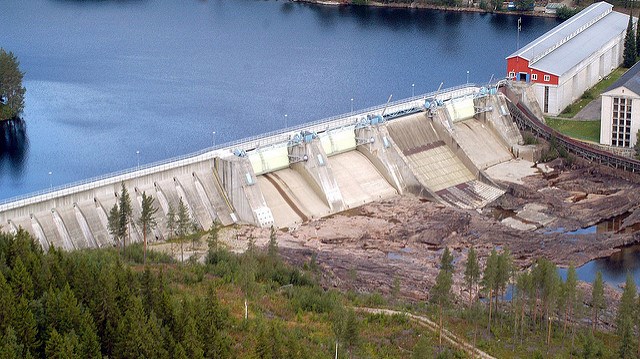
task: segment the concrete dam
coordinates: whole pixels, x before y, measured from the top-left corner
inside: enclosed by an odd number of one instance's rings
[[[522,138],[509,112],[505,97],[496,88],[467,85],[410,98],[256,137],[225,144],[190,155],[95,179],[0,203],[0,223],[2,230],[16,232],[20,227],[32,234],[46,250],[52,246],[68,250],[114,246],[114,241],[107,229],[107,213],[117,201],[122,182],[131,196],[134,218],[140,217],[142,192],[156,199],[158,226],[150,237],[160,241],[168,235],[164,216],[182,200],[194,222],[206,230],[216,221],[224,225],[243,223],[264,227],[288,227],[375,201],[410,193],[451,206],[468,209],[482,208],[505,192],[484,173],[487,168],[511,160],[522,144]],[[131,242],[142,241],[142,230],[132,224]]]

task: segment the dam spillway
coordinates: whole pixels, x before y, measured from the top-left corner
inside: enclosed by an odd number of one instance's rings
[[[223,145],[179,158],[0,203],[0,220],[3,230],[16,231],[21,228],[33,234],[45,249],[53,246],[67,250],[112,246],[114,242],[107,229],[107,214],[117,202],[122,183],[131,196],[134,219],[140,214],[142,193],[154,196],[159,226],[150,236],[151,240],[162,240],[169,236],[165,217],[171,207],[175,210],[182,200],[196,226],[206,230],[216,222],[225,225],[243,223],[266,227],[289,227],[371,202],[409,193],[429,198],[447,205],[465,208],[480,208],[500,196],[504,192],[483,173],[486,167],[512,159],[510,148],[523,142],[519,132],[505,111],[504,96],[490,89],[469,85],[423,95]],[[130,233],[132,242],[142,241],[142,230],[133,224]]]

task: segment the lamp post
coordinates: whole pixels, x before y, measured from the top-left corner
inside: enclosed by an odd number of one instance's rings
[[[139,162],[140,164],[139,157],[140,151],[138,150],[136,150],[137,164],[137,168],[138,170],[140,165]]]
[[[352,97],[350,101],[351,101],[351,112],[353,112],[353,103],[354,99]]]
[[[212,131],[213,146],[215,147],[216,142],[215,139],[216,131]]]
[[[288,127],[288,123],[287,119],[288,115],[286,113],[284,116],[285,126],[283,127],[287,128]]]
[[[415,88],[415,84],[412,84],[412,97],[416,96],[415,95],[414,88]]]
[[[50,190],[52,187],[52,181],[51,177],[52,173],[50,170],[48,173],[50,186]]]
[[[467,77],[466,83],[468,84],[469,82],[469,70],[466,71]]]

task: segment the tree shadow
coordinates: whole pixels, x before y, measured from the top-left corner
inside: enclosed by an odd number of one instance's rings
[[[12,120],[0,121],[0,177],[6,167],[13,177],[17,177],[21,175],[25,166],[28,153],[29,145],[27,134],[26,124],[24,120],[20,119],[14,119]]]

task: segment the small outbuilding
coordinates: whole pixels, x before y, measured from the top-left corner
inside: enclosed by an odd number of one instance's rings
[[[600,143],[607,145],[619,147],[630,148],[634,147],[637,140],[637,133],[640,128],[640,61],[633,66],[618,80],[602,93],[601,99],[602,103],[601,118]]]
[[[610,73],[622,63],[624,38],[629,16],[612,10],[613,6],[605,1],[593,4],[525,46],[507,57],[507,77],[512,80],[532,83],[536,97],[544,113],[552,115],[556,115],[580,97],[586,91]]]

